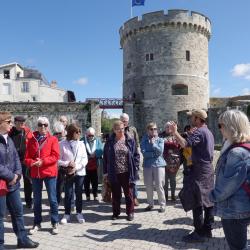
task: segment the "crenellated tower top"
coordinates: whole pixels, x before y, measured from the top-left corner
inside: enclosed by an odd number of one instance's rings
[[[119,29],[120,37],[120,43],[122,48],[127,39],[138,34],[139,33],[153,31],[159,29],[168,29],[166,28],[189,30],[195,32],[202,33],[209,41],[211,34],[211,23],[209,18],[200,13],[192,11],[185,10],[181,10],[169,10],[165,15],[164,11],[158,11],[145,14],[140,17],[135,17],[125,22],[123,26]]]

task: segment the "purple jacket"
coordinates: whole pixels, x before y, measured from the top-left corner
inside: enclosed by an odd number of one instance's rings
[[[117,181],[115,169],[115,153],[114,148],[115,140],[115,136],[113,133],[105,144],[104,148],[103,165],[103,172],[104,174],[108,174],[108,178],[111,183]],[[125,142],[128,149],[128,162],[129,178],[129,182],[134,184],[137,179],[138,181],[138,172],[139,168],[140,156],[138,152],[135,144],[135,140],[129,137],[125,134],[126,139]]]
[[[14,174],[16,174],[21,177],[22,171],[21,165],[17,151],[12,140],[8,135],[7,140],[7,145],[3,136],[1,134],[0,137],[0,178],[6,180],[7,182],[8,183],[13,180],[14,176]],[[16,184],[12,186],[8,186],[8,188],[10,192],[16,190],[20,185],[19,181],[18,180]]]

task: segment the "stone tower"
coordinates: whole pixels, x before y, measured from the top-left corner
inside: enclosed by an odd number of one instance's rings
[[[131,121],[138,129],[140,134],[144,132],[146,124],[151,121],[155,121],[160,128],[163,128],[165,122],[169,120],[177,120],[177,111],[199,108],[207,109],[209,101],[209,74],[208,51],[208,43],[211,33],[211,24],[209,19],[205,16],[196,12],[190,12],[186,10],[169,10],[166,15],[163,11],[159,11],[145,14],[140,18],[136,17],[129,20],[120,28],[120,43],[123,50],[123,98],[131,101],[124,104],[124,111],[130,115]]]

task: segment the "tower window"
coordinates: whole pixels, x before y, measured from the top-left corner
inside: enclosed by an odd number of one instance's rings
[[[190,51],[188,49],[186,52],[186,61],[190,61]]]
[[[6,79],[10,79],[10,71],[8,70],[4,70],[4,78]]]
[[[131,69],[132,64],[131,63],[130,61],[127,65],[127,69]]]
[[[176,85],[172,85],[172,95],[188,95],[188,86],[184,84],[174,84]]]
[[[154,59],[154,54],[153,53],[149,53],[147,54],[146,55],[146,61],[153,61]]]

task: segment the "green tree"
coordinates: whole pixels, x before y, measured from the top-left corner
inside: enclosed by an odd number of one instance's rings
[[[112,128],[114,121],[119,120],[116,118],[111,118],[113,119],[107,118],[102,118],[101,125],[101,130],[103,134],[111,133],[112,129]]]

